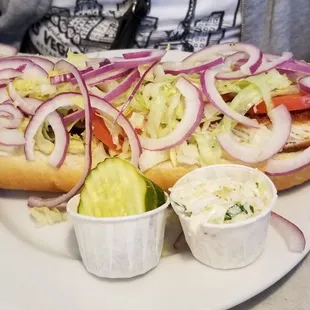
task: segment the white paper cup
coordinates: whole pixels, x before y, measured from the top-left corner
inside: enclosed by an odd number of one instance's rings
[[[166,195],[167,200],[165,204],[151,211],[138,215],[122,217],[113,217],[99,218],[81,215],[76,212],[80,197],[76,195],[68,202],[67,211],[71,220],[72,220],[80,251],[83,263],[88,271],[96,276],[108,278],[129,278],[143,274],[147,272],[158,265],[161,255],[163,244],[166,219],[166,212],[170,202],[168,196]]]
[[[191,218],[187,216],[182,212],[180,207],[175,202],[171,201],[172,207],[178,215],[183,229],[186,240],[194,257],[202,263],[214,268],[221,269],[231,269],[243,267],[255,261],[263,250],[268,230],[270,215],[271,211],[275,205],[277,198],[277,191],[271,180],[259,170],[239,165],[229,165],[224,164],[204,167],[193,171],[182,177],[175,185],[176,186],[194,179],[197,177],[209,180],[226,177],[230,177],[235,180],[241,182],[245,182],[257,175],[264,184],[264,188],[269,192],[271,196],[270,205],[265,208],[261,213],[256,216],[243,221],[233,223],[219,224],[201,223],[194,232],[191,225]]]

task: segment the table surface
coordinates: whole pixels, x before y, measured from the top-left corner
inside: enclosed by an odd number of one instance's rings
[[[290,309],[299,310],[310,310],[310,255],[309,253],[299,265],[298,265],[289,273],[285,277],[263,292],[249,300],[237,306],[228,310],[292,310]]]

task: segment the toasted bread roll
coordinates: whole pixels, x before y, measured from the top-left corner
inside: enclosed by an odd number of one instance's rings
[[[84,165],[84,158],[82,154],[78,155],[68,154],[64,163],[59,170],[47,163],[47,156],[39,152],[36,152],[36,161],[27,161],[23,154],[8,157],[0,157],[0,188],[5,189],[26,190],[54,192],[67,192],[77,183],[82,173]],[[182,166],[174,167],[170,161],[168,161],[157,165],[146,171],[145,175],[160,186],[165,190],[169,190],[175,183],[179,179],[188,172],[198,168],[198,166]],[[282,190],[290,188],[303,183],[310,179],[310,166],[290,174],[278,176],[269,176],[278,190]],[[94,167],[97,163],[105,158],[105,156],[100,156],[96,151],[93,162]],[[288,153],[283,153],[277,157],[280,159],[297,155],[293,152]],[[229,157],[225,155],[227,163],[244,164]],[[257,165],[248,165],[259,169],[264,172],[265,163],[261,163]]]

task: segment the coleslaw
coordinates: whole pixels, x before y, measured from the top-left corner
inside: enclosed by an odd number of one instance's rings
[[[230,177],[220,177],[216,179],[207,179],[201,177],[186,181],[170,189],[171,191],[171,199],[178,204],[180,209],[186,216],[190,217],[192,221],[216,224],[230,223],[242,221],[254,217],[264,210],[264,208],[270,204],[271,197],[269,193],[265,191],[260,179],[254,179],[243,182],[235,180]]]

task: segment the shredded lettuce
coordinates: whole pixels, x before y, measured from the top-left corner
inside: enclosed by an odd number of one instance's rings
[[[44,207],[38,207],[30,208],[30,213],[31,215],[39,226],[44,226],[62,222],[67,220],[67,214],[59,211],[57,208],[50,208],[46,207],[42,206]]]
[[[284,90],[290,87],[292,82],[284,75],[282,75],[276,70],[271,70],[269,72],[247,78],[247,80],[250,84],[243,88],[241,90],[234,98],[229,104],[230,108],[241,114],[245,114],[250,108],[259,104],[264,100],[267,104],[267,109],[272,108],[271,92],[277,90]],[[217,134],[222,131],[228,131],[238,124],[224,115],[223,119],[218,127],[213,133]]]
[[[125,138],[123,142],[121,152],[116,156],[122,159],[130,159],[131,157],[131,152],[129,143],[128,138]]]
[[[175,80],[173,83],[169,82],[155,83],[152,82],[144,84],[137,93],[131,104],[132,109],[147,114],[146,122],[144,128],[144,134],[152,138],[158,138],[166,135],[175,128],[184,113],[184,104],[180,94],[175,85]]]
[[[145,119],[143,114],[141,113],[134,112],[128,117],[129,121],[132,125],[133,127],[137,129],[141,129],[143,128],[144,120]]]
[[[51,85],[48,78],[37,78],[25,79],[17,78],[12,82],[15,89],[22,97],[29,96],[38,99],[42,100],[46,100],[57,93],[57,89],[55,85]]]
[[[35,148],[39,150],[46,155],[52,154],[51,153],[54,147],[54,143],[52,142],[43,135],[43,129],[44,125],[43,124],[37,132],[34,138],[35,142]]]
[[[231,108],[241,114],[244,114],[253,106],[260,103],[263,99],[260,91],[257,87],[256,85],[249,85],[243,89],[237,94],[229,105]],[[228,131],[236,125],[237,125],[237,122],[236,122],[225,116],[224,115],[223,119],[214,132],[214,134],[217,134],[222,131]]]
[[[17,78],[12,82],[16,91],[23,97],[27,96],[41,100],[47,100],[59,93],[68,92],[73,92],[77,91],[77,86],[73,85],[70,83],[65,83],[57,85],[51,85],[48,78],[33,78],[29,79]]]
[[[82,96],[77,94],[76,96],[70,98],[70,103],[73,105],[70,107],[68,107],[68,109],[72,109],[72,106],[76,105],[78,107],[82,109],[84,108],[84,101]]]
[[[70,137],[70,141],[68,149],[68,152],[72,154],[83,154],[84,152],[84,143],[81,137],[77,135],[71,135]]]
[[[220,94],[237,93],[238,93],[244,88],[249,85],[249,82],[246,80],[242,79],[240,80],[217,80],[216,83],[216,87]]]
[[[276,89],[271,92],[271,96],[273,97],[276,96],[286,95],[297,94],[301,91],[300,90],[298,85],[290,85],[289,87],[282,89]]]
[[[200,158],[199,151],[197,145],[197,144],[189,142],[190,141],[185,141],[180,145],[173,148],[169,150],[167,154],[169,154],[169,158],[173,166],[175,167],[179,165],[199,165],[200,163]]]
[[[102,92],[107,93],[110,91],[111,91],[116,88],[119,84],[117,80],[111,80],[113,81],[108,81],[101,84],[99,88]]]
[[[267,111],[270,111],[273,107],[272,96],[271,92],[277,90],[284,90],[290,87],[292,83],[287,77],[286,75],[282,75],[276,70],[274,69],[259,75],[248,77],[247,79],[251,84],[256,86],[259,90],[261,94],[262,98],[265,102],[267,109]]]
[[[223,162],[222,157],[222,149],[219,144],[215,136],[210,132],[204,132],[202,133],[194,133],[193,136],[194,137],[198,147],[200,163],[201,166],[207,165],[218,164]]]
[[[169,160],[169,151],[152,151],[144,150],[139,159],[139,166],[142,172],[143,172],[154,166],[155,166],[158,164],[166,161]]]
[[[73,53],[73,52],[69,50],[67,54],[67,61],[74,65],[75,66],[80,69],[82,69],[86,68],[86,62],[88,59],[87,55],[86,55],[82,53]]]
[[[179,146],[177,147],[176,158],[177,162],[181,164],[192,165],[199,165],[199,152],[197,146],[193,144],[187,143],[189,142],[184,142]]]
[[[251,84],[256,86],[260,92],[261,96],[265,103],[267,108],[267,111],[271,111],[272,110],[274,106],[272,101],[271,92],[269,88],[267,83],[268,83],[267,79],[266,79],[261,75],[257,76],[255,76],[248,79],[250,82],[251,80]]]
[[[152,70],[149,71],[144,78],[144,82],[147,81],[153,81],[155,77],[153,68]],[[140,76],[141,76],[147,71],[150,66],[151,65],[142,65],[138,67],[138,72],[139,70]]]
[[[160,91],[161,85],[159,84],[151,84],[151,83],[145,87],[150,86],[151,90],[150,91],[150,99],[148,100],[148,104],[149,112],[146,124],[145,125],[145,132],[147,132],[151,138],[156,138],[160,137],[160,127],[163,121],[164,115],[167,109],[167,97],[166,97],[164,92]]]
[[[28,117],[24,117],[20,125],[19,125],[18,129],[24,133],[29,123],[30,119]]]

